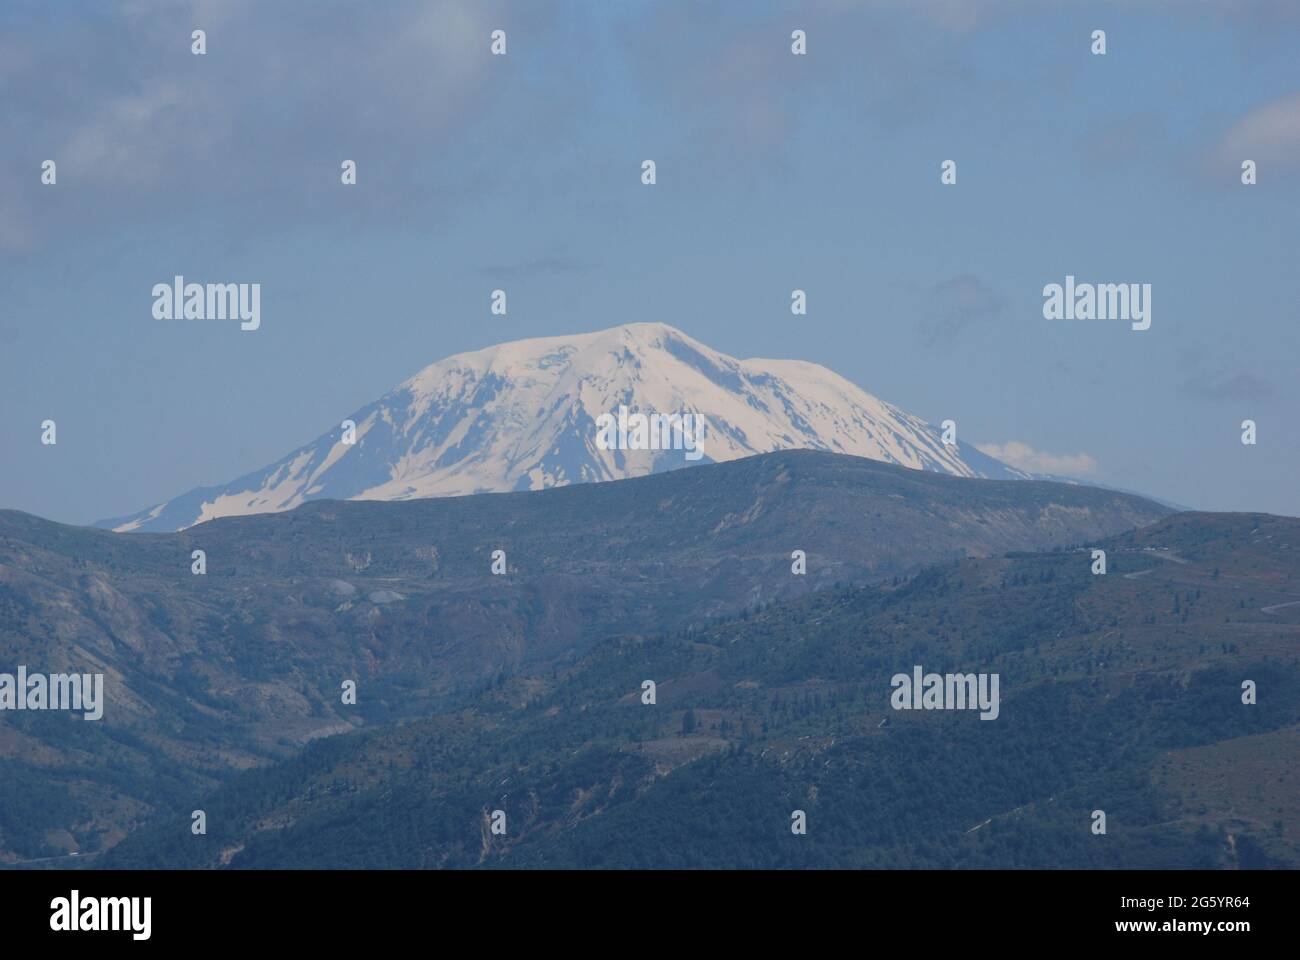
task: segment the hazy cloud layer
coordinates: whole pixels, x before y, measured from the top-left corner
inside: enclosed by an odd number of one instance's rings
[[[499,92],[492,81],[513,73],[516,61],[504,57],[489,73],[488,35],[504,19],[544,39],[555,7],[544,0],[520,7],[497,0],[440,0],[360,6],[318,2],[278,8],[243,1],[186,3],[137,0],[103,13],[94,23],[41,24],[27,32],[23,52],[0,71],[0,100],[14,106],[0,114],[0,177],[17,184],[36,185],[42,160],[56,160],[61,188],[76,191],[80,202],[67,208],[50,207],[34,185],[0,204],[0,244],[18,249],[72,229],[91,230],[126,217],[138,225],[165,210],[168,218],[199,213],[212,193],[237,200],[221,211],[244,229],[282,229],[321,216],[322,199],[337,186],[341,160],[356,159],[370,208],[391,216],[439,207],[482,190],[482,166],[445,162],[459,153]],[[517,155],[531,127],[514,123],[497,131],[503,156]],[[193,56],[190,37],[195,28],[207,31],[207,55]],[[537,123],[555,119],[538,110]]]

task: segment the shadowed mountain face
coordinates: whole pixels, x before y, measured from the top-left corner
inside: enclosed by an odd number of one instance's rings
[[[111,844],[143,817],[183,805],[235,771],[291,754],[307,741],[363,725],[469,704],[509,676],[552,677],[613,636],[678,630],[773,599],[794,598],[843,583],[878,583],[956,558],[1089,542],[1160,519],[1168,510],[1138,497],[1093,488],[1038,482],[969,480],[831,454],[793,451],[624,481],[536,492],[399,502],[314,502],[291,512],[215,520],[173,535],[127,535],[63,526],[14,512],[0,512],[0,670],[103,672],[107,705],[99,722],[59,712],[9,713],[0,719],[0,851],[10,859]],[[343,705],[339,691],[344,680],[357,681],[357,704]],[[793,551],[806,554],[807,574],[792,574]],[[493,552],[504,551],[505,575],[492,575]],[[196,549],[205,552],[206,574],[191,573]]]
[[[966,445],[943,443],[940,434],[923,420],[869,394],[821,365],[797,361],[741,360],[720,353],[665,324],[642,323],[587,334],[516,341],[438,361],[347,418],[356,436],[346,438],[340,425],[273,464],[224,485],[197,489],[138,513],[98,524],[122,531],[168,532],[218,517],[283,511],[315,499],[389,500],[528,490],[648,475],[701,462],[722,462],[779,450],[812,448],[958,476],[1015,479],[1028,477]],[[615,434],[600,435],[601,418],[624,409],[631,414],[703,416],[707,431],[689,430],[692,452],[682,449],[687,437],[650,429],[640,437],[629,427],[630,443],[608,444]]]
[[[838,588],[769,605],[736,618],[656,636],[610,638],[567,668],[519,672],[456,710],[394,728],[355,733],[312,745],[290,762],[248,773],[202,801],[213,827],[205,838],[189,834],[188,806],[161,817],[109,853],[105,865],[208,867],[1076,867],[1151,868],[1300,866],[1300,521],[1269,516],[1182,514],[1100,544],[1108,553],[1108,573],[1095,576],[1088,549],[940,563],[899,584]],[[999,675],[1000,707],[990,721],[975,710],[897,710],[891,680],[919,666],[928,672]],[[791,831],[800,813],[807,833]]]

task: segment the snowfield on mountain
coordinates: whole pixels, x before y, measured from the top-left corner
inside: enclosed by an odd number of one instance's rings
[[[690,465],[684,449],[601,449],[597,419],[625,407],[632,413],[700,415],[708,425],[697,463],[719,462],[786,449],[813,449],[859,456],[908,467],[966,477],[1023,479],[1027,476],[963,444],[943,444],[938,428],[872,395],[819,364],[791,360],[735,359],[708,347],[667,324],[639,322],[592,333],[509,342],[437,361],[276,463],[225,484],[194,490],[134,515],[99,522],[118,531],[175,531],[216,517],[283,511],[317,498],[389,500],[525,490],[634,477]],[[342,423],[355,423],[355,443],[346,443]]]

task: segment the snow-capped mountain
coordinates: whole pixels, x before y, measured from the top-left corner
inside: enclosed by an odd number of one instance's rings
[[[970,477],[1021,478],[1027,476],[963,444],[945,446],[936,427],[869,394],[821,365],[791,360],[738,360],[711,349],[665,323],[638,323],[587,334],[515,341],[451,357],[433,364],[276,463],[223,485],[197,489],[134,515],[99,523],[119,531],[175,531],[216,517],[288,510],[310,499],[400,499],[521,490],[632,477],[700,462],[724,461],[782,449],[808,448],[855,455],[914,468]],[[619,417],[621,406],[625,414],[694,414],[708,426],[698,443],[703,456],[688,456],[691,440],[678,435],[677,449],[609,449],[614,430],[601,437],[604,413]],[[355,424],[354,437],[344,428],[347,420]]]

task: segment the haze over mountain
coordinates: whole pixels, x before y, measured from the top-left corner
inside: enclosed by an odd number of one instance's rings
[[[528,490],[639,476],[688,465],[684,450],[599,449],[597,418],[625,406],[630,412],[703,415],[708,427],[698,462],[721,462],[778,450],[809,449],[849,454],[912,468],[966,477],[1025,480],[1028,476],[964,444],[944,445],[938,430],[921,419],[875,397],[819,364],[786,360],[738,360],[710,348],[665,323],[636,323],[582,335],[521,340],[451,357],[429,365],[378,400],[339,420],[355,422],[355,444],[345,443],[340,425],[271,465],[223,485],[196,489],[133,515],[99,522],[118,531],[175,531],[216,517],[282,511],[315,499],[389,500]]]

